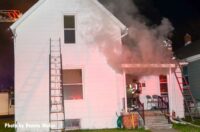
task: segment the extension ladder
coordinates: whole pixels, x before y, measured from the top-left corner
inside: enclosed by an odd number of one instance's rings
[[[50,130],[52,132],[60,132],[64,130],[65,122],[64,104],[63,84],[62,65],[62,60],[61,47],[61,43],[60,39],[58,40],[51,40],[50,38],[50,45],[49,64],[49,89],[50,105],[49,112]]]
[[[186,78],[183,73],[183,69],[181,65],[180,64],[179,62],[177,65],[177,68],[175,70],[175,76],[179,86],[181,92],[184,99],[184,103],[185,113],[186,115],[191,117],[192,121],[194,118],[194,117],[197,113],[197,105],[196,101],[193,96],[192,94],[188,80]]]

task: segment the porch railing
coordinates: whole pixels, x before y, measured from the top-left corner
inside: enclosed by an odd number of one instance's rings
[[[145,121],[144,110],[144,104],[140,102],[139,98],[137,101],[138,107],[137,111],[142,119],[144,124],[142,125],[145,125]]]
[[[169,108],[169,103],[164,100],[161,96],[158,96],[158,109],[161,110],[161,111],[165,116],[168,120],[169,123],[170,121]]]

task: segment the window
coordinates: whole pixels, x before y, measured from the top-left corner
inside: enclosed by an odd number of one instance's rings
[[[160,88],[161,96],[163,97],[164,101],[168,102],[168,87],[167,76],[165,75],[160,75],[159,78],[160,84]]]
[[[76,100],[83,99],[82,81],[82,70],[80,69],[66,69],[68,70],[63,70],[63,78],[64,94],[64,99],[67,100]]]
[[[165,75],[160,75],[159,78],[160,82],[160,86],[161,96],[163,94],[167,94],[168,92],[167,78],[167,76]]]
[[[64,42],[69,44],[70,43],[75,43],[75,16],[71,15],[67,16],[64,16]]]
[[[80,123],[80,119],[66,119],[65,122],[66,129],[72,130],[76,129],[80,129],[81,127]]]

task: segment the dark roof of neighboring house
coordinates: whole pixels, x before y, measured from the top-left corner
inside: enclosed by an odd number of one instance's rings
[[[180,59],[184,59],[195,55],[200,54],[200,40],[193,42],[190,44],[181,48],[176,51],[175,52],[175,56]]]

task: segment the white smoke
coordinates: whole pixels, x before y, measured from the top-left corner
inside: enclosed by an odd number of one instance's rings
[[[138,9],[132,1],[133,0],[106,0],[101,2],[105,5],[107,9],[108,9],[119,19],[128,27],[128,35],[123,38],[123,45],[119,44],[119,37],[117,38],[112,31],[112,23],[107,23],[103,19],[99,20],[102,25],[97,24],[96,26],[97,28],[92,30],[97,30],[104,33],[103,35],[95,34],[95,40],[98,44],[100,51],[106,56],[107,62],[110,66],[118,72],[122,72],[122,68],[121,65],[125,63],[128,64],[164,64],[171,63],[172,52],[168,50],[163,45],[163,40],[165,40],[167,36],[173,29],[172,25],[167,18],[163,18],[160,25],[152,27],[148,27],[146,24],[147,19],[139,13]],[[141,75],[158,74],[165,74],[167,69],[151,68],[135,68],[128,71],[135,74],[139,76]],[[90,34],[92,31],[90,29]],[[101,27],[101,29],[98,28]]]

